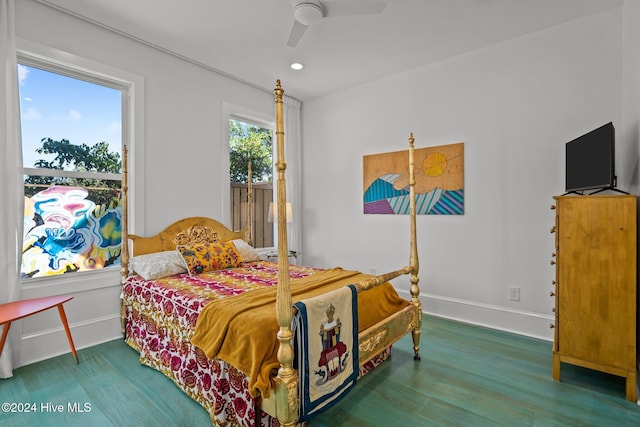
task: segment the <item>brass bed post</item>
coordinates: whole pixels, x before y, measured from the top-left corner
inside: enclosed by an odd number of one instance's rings
[[[253,237],[252,233],[253,223],[252,225],[253,217],[253,204],[252,181],[252,164],[250,160],[248,164],[247,191],[247,230],[245,236],[245,240],[249,245],[253,246]]]
[[[277,182],[278,251],[278,280],[276,302],[276,316],[279,329],[277,336],[279,343],[277,356],[280,366],[275,382],[276,406],[276,417],[282,426],[294,426],[298,418],[298,375],[296,370],[292,367],[294,352],[291,341],[294,336],[291,329],[292,311],[292,302],[289,275],[288,252],[286,220],[286,192],[284,150],[283,97],[284,91],[281,87],[280,80],[277,80],[275,89],[277,157],[276,168],[278,177]]]
[[[414,140],[413,133],[410,133],[409,142],[409,176],[410,198],[410,262],[411,276],[410,280],[411,284],[410,292],[412,297],[411,302],[416,308],[417,317],[415,326],[412,332],[414,355],[414,360],[420,360],[419,351],[419,345],[421,332],[422,314],[422,309],[419,297],[420,290],[418,285],[419,279],[418,273],[419,271],[419,263],[417,247],[416,224],[415,177]]]
[[[122,152],[122,180],[121,184],[122,190],[122,211],[121,226],[122,230],[121,239],[121,255],[120,259],[121,267],[121,285],[124,285],[129,273],[128,266],[129,259],[128,242],[128,153],[127,146],[124,144]],[[123,295],[121,292],[120,310],[121,324],[121,333],[126,336],[125,316],[126,318]]]

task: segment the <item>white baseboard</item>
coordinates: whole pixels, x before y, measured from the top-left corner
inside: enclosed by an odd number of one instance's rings
[[[39,331],[35,333],[23,335],[21,340],[22,350],[22,362],[15,367],[23,366],[68,353],[71,363],[73,363],[70,348],[63,325]],[[122,339],[119,313],[69,324],[75,348],[78,350],[96,345],[116,339]]]
[[[429,294],[421,294],[420,299],[424,313],[431,315],[461,322],[545,340],[553,341],[553,330],[549,325],[554,322],[554,316],[486,304],[465,300]],[[410,299],[410,293],[401,289],[397,291],[403,298]]]

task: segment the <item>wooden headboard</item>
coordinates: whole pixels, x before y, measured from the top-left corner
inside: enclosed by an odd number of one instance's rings
[[[167,227],[155,236],[149,237],[144,237],[132,234],[127,236],[132,242],[132,256],[142,255],[150,253],[173,250],[180,244],[192,244],[207,241],[226,241],[236,239],[246,239],[247,230],[233,231],[228,228],[218,221],[205,217],[189,217],[177,221]]]

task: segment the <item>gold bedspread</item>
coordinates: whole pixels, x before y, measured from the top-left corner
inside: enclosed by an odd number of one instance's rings
[[[209,358],[217,357],[231,364],[249,376],[249,391],[253,397],[260,395],[268,398],[270,389],[270,379],[274,371],[280,367],[277,358],[278,343],[276,336],[278,329],[276,318],[275,302],[277,289],[273,287],[255,290],[234,297],[212,302],[205,306],[198,317],[195,332],[191,342],[204,351]],[[364,330],[410,304],[399,296],[390,283],[386,283],[358,294],[359,330]],[[291,281],[292,303],[344,286],[364,280],[372,276],[360,272],[336,268],[326,270],[308,277]]]

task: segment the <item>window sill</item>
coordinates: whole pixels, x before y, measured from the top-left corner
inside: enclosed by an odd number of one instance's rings
[[[93,271],[79,272],[54,276],[25,279],[21,281],[22,286],[21,289],[21,298],[33,298],[41,296],[45,293],[48,295],[53,295],[70,294],[117,286],[120,286],[121,274],[121,269],[117,267],[113,267],[98,271]]]

